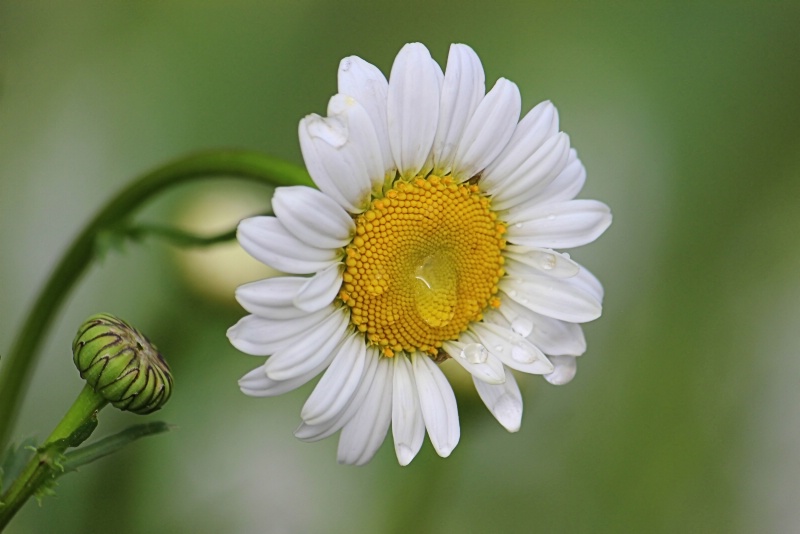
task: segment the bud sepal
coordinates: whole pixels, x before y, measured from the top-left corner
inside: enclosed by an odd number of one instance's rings
[[[140,414],[148,414],[161,408],[167,401],[171,394],[173,379],[168,365],[156,347],[140,332],[124,321],[110,314],[103,313],[91,316],[81,325],[73,342],[73,360],[83,379],[116,408]]]

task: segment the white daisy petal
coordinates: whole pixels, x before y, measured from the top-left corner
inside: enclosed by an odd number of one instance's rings
[[[447,458],[457,444],[460,437],[460,429],[456,401],[453,391],[446,378],[437,365],[427,356],[414,353],[411,357],[414,375],[419,395],[420,406],[430,440],[439,456]]]
[[[344,410],[356,391],[361,381],[366,363],[367,352],[363,339],[363,335],[352,334],[344,338],[331,364],[307,400],[301,412],[302,419],[309,425],[317,425],[325,423],[339,416]]]
[[[337,262],[342,256],[342,251],[338,249],[328,249],[313,247],[304,243],[288,232],[281,222],[276,217],[266,216],[247,218],[240,222],[237,232],[237,237],[240,244],[252,257],[273,268],[283,272],[295,274],[306,274],[315,272]]]
[[[594,274],[585,267],[581,266],[579,273],[570,279],[570,283],[582,289],[594,297],[598,302],[602,302],[604,295],[604,290],[601,284]]]
[[[582,163],[577,157],[577,153],[574,148],[570,150],[568,161],[565,167],[554,180],[543,189],[531,200],[540,203],[557,202],[571,200],[576,197],[583,187],[586,179],[586,170]]]
[[[391,150],[398,169],[404,177],[413,177],[423,168],[430,153],[437,127],[440,94],[439,85],[439,67],[432,59],[428,50],[421,43],[406,44],[396,57],[391,70],[387,100],[388,128]]]
[[[511,138],[519,119],[521,107],[521,98],[518,87],[512,82],[501,77],[483,99],[470,120],[459,143],[453,167],[453,175],[460,180],[467,180],[481,171],[499,155]]]
[[[300,309],[310,313],[319,310],[332,303],[334,299],[338,294],[341,286],[344,264],[338,263],[330,266],[320,271],[314,276],[305,280],[304,284],[300,287],[292,301],[293,305]]]
[[[486,190],[496,191],[499,185],[510,177],[522,167],[542,145],[545,141],[558,133],[558,115],[555,107],[548,101],[544,101],[530,110],[517,126],[511,138],[502,152],[486,169],[482,174],[481,183]]]
[[[378,133],[368,112],[355,98],[337,93],[330,101],[328,107],[328,115],[340,117],[347,125],[349,136],[348,142],[342,149],[342,155],[352,162],[350,166],[354,168],[363,169],[371,184],[371,192],[376,194],[380,192],[384,183],[385,173],[385,167]],[[359,193],[362,186],[359,182]]]
[[[507,245],[505,257],[513,263],[521,264],[535,269],[540,272],[544,273],[557,278],[568,278],[577,275],[581,268],[578,264],[565,255],[547,248],[528,247],[513,245]],[[510,270],[506,269],[506,272],[510,274]]]
[[[315,114],[309,115],[300,121],[299,136],[302,154],[310,175],[320,190],[329,196],[351,213],[359,213],[364,210],[370,198],[371,180],[363,159],[358,152],[365,148],[357,145],[351,138],[351,132],[348,125],[347,115],[343,113],[332,117],[322,117]]]
[[[296,295],[304,285],[308,282],[308,278],[279,276],[245,284],[237,288],[235,294],[236,299],[245,310],[252,314],[269,319],[290,319],[308,315],[308,312],[294,306],[293,301]]]
[[[461,44],[452,44],[450,49],[442,87],[438,123],[432,151],[433,163],[433,173],[441,177],[450,172],[457,148],[466,127],[485,94],[485,75],[479,58],[469,46]]]
[[[534,247],[557,248],[571,248],[591,243],[603,233],[611,223],[612,218],[609,207],[600,201],[580,199],[537,205],[515,214],[515,223],[508,226],[508,240],[516,244]]]
[[[346,408],[335,417],[323,423],[312,425],[304,422],[295,430],[294,435],[299,439],[312,442],[327,438],[342,428],[355,414],[363,403],[369,390],[378,367],[380,355],[375,348],[367,347],[365,366],[358,387],[348,403]]]
[[[565,279],[554,278],[544,275],[529,275],[524,280],[512,278],[503,278],[497,286],[512,299],[535,312],[566,321],[580,323],[591,321],[599,317],[602,310],[601,302],[585,289],[573,283],[580,274],[574,277]]]
[[[394,367],[392,409],[392,430],[394,439],[396,455],[400,464],[404,466],[409,464],[420,450],[425,434],[425,425],[420,407],[416,384],[414,378],[412,367],[407,357],[402,353],[393,358]]]
[[[242,392],[250,396],[257,397],[269,397],[281,395],[291,391],[307,383],[319,373],[329,362],[325,361],[317,368],[315,368],[303,375],[284,381],[277,381],[267,377],[262,366],[248,373],[239,381],[239,385]]]
[[[468,332],[462,335],[462,341],[457,342],[453,341],[448,341],[444,342],[442,347],[453,360],[469,372],[474,378],[490,384],[501,384],[505,379],[502,362],[494,356],[482,345],[475,340],[465,336]]]
[[[387,104],[388,82],[378,68],[356,56],[351,56],[343,59],[340,63],[338,74],[338,92],[352,97],[361,104],[369,115],[379,142],[384,167],[382,175],[394,171],[395,167],[389,143],[386,108]]]
[[[577,371],[577,362],[575,356],[553,356],[551,359],[555,366],[554,372],[543,376],[550,383],[554,385],[564,385],[570,382],[574,377]]]
[[[271,354],[287,345],[291,344],[295,338],[316,327],[336,312],[334,305],[317,312],[289,319],[269,319],[252,315],[245,316],[227,331],[227,336],[232,344],[239,350],[252,355],[263,356]]]
[[[586,352],[586,341],[582,329],[579,324],[562,321],[534,313],[534,328],[528,338],[548,355],[555,356],[569,355],[578,356]]]
[[[271,201],[275,214],[286,229],[297,238],[310,246],[317,248],[338,248],[346,246],[350,241],[355,233],[355,226],[352,219],[346,211],[329,196],[318,190],[305,186],[277,187]]]
[[[267,378],[262,365],[245,374],[238,382],[241,390],[245,393],[252,396],[259,396],[259,392],[266,389],[271,381]]]
[[[369,390],[359,409],[353,417],[342,429],[340,436],[337,455],[339,463],[359,465],[364,465],[374,456],[385,437],[391,421],[391,411],[393,375],[393,367],[390,359],[384,358],[378,362],[378,368]]]
[[[496,324],[506,325],[514,332],[526,338],[530,335],[534,328],[534,320],[532,316],[536,314],[507,297],[501,293],[501,305],[497,311],[493,312],[487,320]],[[498,313],[506,320],[502,322],[493,317]],[[539,348],[546,353],[538,344],[534,343]]]
[[[515,171],[497,184],[496,191],[487,190],[493,195],[493,209],[501,211],[526,203],[552,182],[565,167],[569,157],[569,137],[562,132],[546,140],[542,146],[535,152]]]
[[[487,322],[470,324],[470,329],[487,349],[492,354],[502,361],[505,365],[529,374],[544,374],[552,372],[553,367],[545,355],[534,345],[529,342],[526,338],[510,329]]]
[[[349,314],[342,310],[338,310],[312,329],[294,338],[292,343],[274,352],[264,365],[268,377],[274,380],[288,380],[301,375],[318,366],[320,362],[324,360],[333,353],[335,347],[341,342],[349,321]]]
[[[473,380],[477,391],[484,403],[500,424],[510,432],[517,432],[520,428],[523,408],[521,392],[512,373],[508,368],[504,368],[505,378],[504,382],[496,385],[486,383],[473,376]]]
[[[525,337],[547,355],[582,355],[586,349],[586,342],[580,325],[559,320],[536,313],[516,302],[506,295],[501,293],[502,306],[497,310],[506,320],[513,331]]]

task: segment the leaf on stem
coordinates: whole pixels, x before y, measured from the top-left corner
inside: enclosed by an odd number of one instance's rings
[[[8,489],[7,486],[20,475],[26,464],[34,453],[36,440],[32,437],[24,440],[17,446],[13,444],[0,456],[0,496]]]

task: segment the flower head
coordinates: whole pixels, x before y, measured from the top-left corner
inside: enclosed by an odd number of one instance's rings
[[[337,94],[329,102],[327,116],[309,115],[300,122],[299,135],[304,161],[319,190],[301,186],[278,188],[273,197],[274,216],[242,220],[238,233],[240,244],[257,260],[288,274],[244,285],[237,290],[237,299],[249,313],[227,332],[232,344],[245,353],[271,357],[240,380],[241,391],[253,396],[273,396],[295,389],[325,371],[301,411],[302,422],[295,435],[311,442],[340,431],[338,461],[361,465],[371,459],[391,426],[399,463],[407,465],[420,449],[426,430],[438,455],[448,456],[459,440],[460,432],[455,396],[438,363],[450,357],[471,374],[480,397],[499,422],[512,433],[520,428],[522,407],[520,391],[511,370],[542,375],[553,384],[565,384],[574,376],[576,359],[587,347],[579,324],[601,316],[602,286],[592,274],[556,249],[576,247],[595,240],[612,222],[608,206],[594,200],[573,200],[585,181],[585,171],[566,134],[559,132],[557,111],[549,101],[537,105],[520,120],[521,97],[515,84],[502,78],[486,93],[482,66],[476,54],[467,45],[452,44],[444,74],[422,44],[408,44],[397,55],[388,81],[376,67],[355,56],[341,60]]]

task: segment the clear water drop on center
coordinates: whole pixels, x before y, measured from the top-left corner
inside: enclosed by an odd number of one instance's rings
[[[454,262],[450,255],[443,251],[438,251],[424,257],[415,268],[414,275],[414,297],[416,309],[419,315],[425,323],[433,327],[439,327],[446,326],[454,316],[457,302],[457,275]]]

